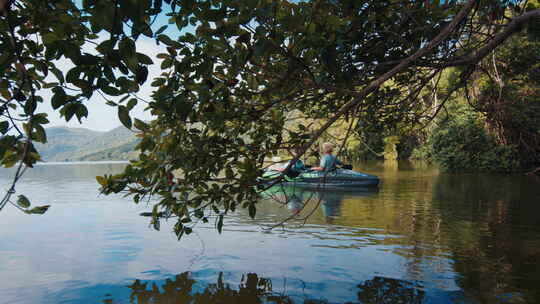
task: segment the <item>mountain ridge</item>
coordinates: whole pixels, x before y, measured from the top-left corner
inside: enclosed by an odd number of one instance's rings
[[[51,127],[46,129],[47,135],[47,143],[43,144],[35,143],[36,148],[40,153],[43,161],[74,161],[107,160],[125,160],[134,159],[137,155],[134,148],[138,142],[134,132],[122,126],[121,126],[108,131],[97,131],[83,128]]]

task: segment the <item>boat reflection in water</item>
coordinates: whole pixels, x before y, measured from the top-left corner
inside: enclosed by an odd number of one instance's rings
[[[377,195],[380,190],[376,187],[371,187],[343,190],[339,191],[319,190],[314,190],[291,186],[277,185],[261,193],[261,195],[264,199],[273,201],[287,207],[295,217],[302,214],[311,215],[317,208],[320,209],[324,218],[326,223],[332,223],[333,219],[340,215],[340,211],[344,198],[349,198],[372,197]]]
[[[286,287],[282,282],[275,282],[271,279],[261,277],[255,273],[248,273],[243,275],[238,285],[229,283],[224,277],[224,273],[220,272],[217,276],[216,283],[197,280],[197,275],[189,272],[184,272],[172,278],[157,282],[146,282],[136,279],[131,285],[127,286],[130,290],[130,303],[146,304],[153,303],[189,303],[193,304],[232,303],[273,303],[277,304],[308,303],[329,303],[324,299],[312,299],[304,294],[288,294]],[[423,303],[426,299],[426,293],[421,282],[401,280],[376,276],[371,279],[358,283],[356,292],[358,301],[347,303]],[[114,298],[105,298],[102,303],[116,303]],[[273,285],[280,286],[274,289]]]

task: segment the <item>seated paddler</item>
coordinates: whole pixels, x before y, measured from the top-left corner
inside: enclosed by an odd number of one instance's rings
[[[290,163],[292,160],[286,163],[283,167],[279,168],[277,168],[278,171],[283,172],[290,166],[286,173],[287,176],[293,178],[297,176],[301,173],[306,170],[306,167],[302,161],[303,160],[297,159],[291,166]],[[293,159],[299,156],[299,152],[298,150],[294,150],[290,152],[293,158]]]
[[[323,155],[320,161],[319,167],[315,167],[311,168],[312,170],[328,172],[334,170],[335,170],[337,165],[341,166],[343,165],[341,161],[334,155],[332,154],[334,149],[334,147],[332,143],[327,142],[323,143],[322,148]]]

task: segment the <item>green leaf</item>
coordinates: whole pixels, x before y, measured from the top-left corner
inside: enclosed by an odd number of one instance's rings
[[[32,127],[34,127],[33,138],[36,141],[42,143],[46,143],[47,141],[46,133],[44,128],[41,125],[37,124]]]
[[[9,122],[7,121],[4,121],[0,122],[0,133],[5,134],[6,134],[9,128]]]
[[[206,20],[212,22],[219,21],[225,18],[226,12],[225,10],[219,9],[210,9],[202,12],[204,12],[203,18],[206,18]]]
[[[65,117],[66,121],[70,121],[77,109],[75,104],[74,103],[71,103],[67,104],[60,110],[61,114]]]
[[[162,34],[160,35],[158,35],[157,38],[158,41],[162,42],[168,46],[170,46],[174,45],[174,41],[167,36]]]
[[[102,176],[96,176],[96,179],[99,184],[104,188],[106,187],[108,183],[106,178]]]
[[[55,35],[52,33],[48,33],[44,35],[43,34],[42,39],[43,43],[47,45],[50,44],[54,43],[56,41],[60,39]]]
[[[169,58],[168,58],[164,60],[163,60],[161,64],[161,69],[166,69],[170,68],[173,64],[173,60]]]
[[[166,83],[166,79],[164,78],[154,78],[153,83],[152,81],[151,86],[156,87],[158,87],[164,85]]]
[[[158,35],[162,33],[167,29],[167,25],[165,25],[161,27],[155,32],[155,35]]]
[[[221,233],[222,232],[223,224],[223,215],[219,215],[217,222],[217,227],[218,233]]]
[[[135,43],[130,39],[126,37],[127,38],[122,39],[119,44],[119,49],[121,56],[125,59],[132,57],[135,55]]]
[[[251,203],[248,208],[249,214],[249,215],[252,219],[255,218],[256,212],[256,208],[254,203]]]
[[[129,115],[129,110],[124,106],[119,106],[118,109],[118,116],[121,122],[126,128],[131,129],[132,123],[132,121]]]
[[[17,205],[23,208],[29,208],[31,204],[27,197],[23,195],[19,195],[17,201]]]
[[[9,150],[8,149],[5,153],[4,151],[4,156],[2,161],[2,165],[6,168],[10,168],[14,166],[19,160],[20,159],[18,155]]]
[[[81,68],[77,67],[74,67],[67,72],[66,77],[66,81],[70,83],[74,83],[78,81],[81,73]]]
[[[133,98],[129,100],[126,106],[128,110],[130,110],[134,108],[137,104],[137,99],[135,98]]]
[[[0,89],[0,94],[4,99],[9,100],[10,100],[12,96],[11,97],[11,92],[5,88],[1,88],[3,89]]]
[[[43,206],[37,206],[31,209],[26,211],[26,213],[31,214],[38,214],[40,215],[45,213],[50,207],[50,205],[45,205]]]
[[[154,229],[158,231],[160,230],[160,220],[157,218],[153,218],[152,223]]]
[[[18,101],[25,101],[26,97],[20,90],[17,90],[14,95],[13,98],[14,98]]]
[[[153,60],[148,56],[144,54],[140,53],[137,53],[137,57],[138,61],[142,64],[149,65],[153,64]]]
[[[117,96],[121,95],[121,92],[117,88],[109,86],[100,87],[102,88],[100,89],[105,93],[112,96]]]
[[[24,105],[24,110],[25,114],[29,115],[33,113],[36,109],[37,105],[37,101],[36,98],[31,98],[27,99],[25,104]]]
[[[88,110],[86,106],[81,103],[79,103],[78,102],[77,107],[75,114],[79,122],[82,123],[82,117],[87,118],[88,114]]]
[[[35,114],[32,120],[33,123],[42,124],[48,124],[49,122],[49,120],[47,118],[48,115],[45,113],[38,113],[40,114]]]
[[[29,137],[31,136],[31,124],[29,123],[23,123],[22,126],[23,129],[25,134]]]
[[[194,213],[195,217],[200,218],[204,217],[204,211],[201,209],[196,209]]]
[[[63,73],[59,69],[55,67],[51,67],[50,71],[53,73],[60,83],[64,83],[65,81]]]
[[[63,88],[59,87],[57,87],[52,90],[54,94],[51,100],[51,103],[54,110],[55,110],[67,103],[67,97],[65,92]]]
[[[45,83],[43,86],[44,89],[47,89],[56,87],[60,84],[57,82],[52,82],[48,83]]]
[[[105,40],[96,47],[96,49],[99,53],[104,54],[106,54],[111,51],[114,46],[114,44],[117,42],[113,40]]]
[[[134,120],[134,125],[136,129],[143,131],[148,131],[149,127],[146,123],[136,118]]]
[[[141,84],[141,85],[146,82],[148,75],[148,69],[144,66],[140,65],[137,70],[136,73],[136,79],[137,83]]]

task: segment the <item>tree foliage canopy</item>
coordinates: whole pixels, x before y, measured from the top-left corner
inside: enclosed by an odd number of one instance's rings
[[[97,178],[105,193],[125,191],[131,194],[136,202],[156,194],[160,199],[154,204],[153,223],[159,230],[159,215],[178,218],[175,230],[178,236],[190,231],[197,221],[215,218],[217,229],[221,230],[224,215],[240,206],[248,208],[254,217],[257,192],[257,179],[265,165],[265,159],[284,149],[299,147],[305,151],[338,119],[346,119],[353,125],[362,120],[377,119],[382,125],[419,121],[427,116],[419,110],[418,94],[447,67],[460,66],[462,85],[476,64],[511,35],[527,28],[532,40],[539,36],[540,10],[530,1],[491,1],[345,0],[289,1],[259,0],[237,1],[156,0],[150,1],[126,0],[44,0],[28,1],[0,0],[0,69],[3,73],[0,82],[0,132],[0,161],[6,168],[20,162],[10,194],[24,166],[31,167],[40,157],[31,142],[46,142],[47,115],[36,111],[38,103],[48,102],[68,120],[85,118],[89,113],[84,103],[97,94],[109,99],[108,105],[117,108],[119,120],[127,127],[140,132],[139,159],[128,166],[123,174]],[[129,111],[140,101],[135,94],[146,80],[155,88],[151,99],[146,106],[155,118],[151,123],[130,118]],[[325,124],[315,130],[306,125],[287,121],[287,114],[296,110],[313,119],[325,119]],[[143,54],[137,50],[137,40],[152,39],[167,50],[159,54]],[[148,80],[148,65],[161,64],[161,76]],[[46,101],[40,94],[48,89],[53,97]],[[10,200],[7,194],[0,208]],[[171,185],[171,173],[177,176]]]

